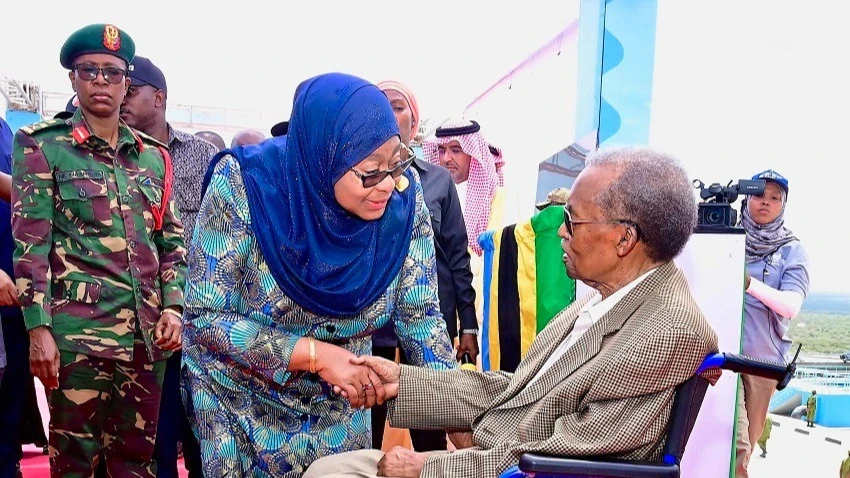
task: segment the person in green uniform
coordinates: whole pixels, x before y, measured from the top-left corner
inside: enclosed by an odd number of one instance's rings
[[[814,421],[817,407],[816,390],[812,390],[812,395],[808,398],[807,403],[807,427],[815,428]]]
[[[767,453],[766,446],[767,441],[770,437],[772,429],[772,421],[769,417],[765,420],[765,424],[762,433],[757,442],[758,445],[762,451],[760,457],[765,458]]]
[[[850,478],[850,456],[847,457],[841,464],[840,470],[839,473],[839,478]],[[850,455],[850,451],[849,450],[848,455]]]
[[[165,362],[171,351],[180,348],[185,268],[183,233],[171,195],[171,163],[165,146],[129,127],[119,119],[119,110],[130,82],[126,72],[136,50],[132,38],[113,25],[98,24],[82,28],[69,37],[60,51],[60,64],[69,70],[70,81],[81,107],[68,119],[56,119],[21,128],[13,141],[12,229],[15,242],[14,269],[24,320],[30,336],[30,368],[48,390],[51,420],[49,438],[51,475],[67,477],[90,476],[102,465],[109,476],[154,477],[156,470],[152,458]]]

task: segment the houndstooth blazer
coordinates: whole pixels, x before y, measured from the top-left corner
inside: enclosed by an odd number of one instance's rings
[[[389,404],[390,423],[395,427],[427,429],[472,430],[475,447],[453,452],[440,452],[429,457],[422,472],[421,477],[495,477],[518,462],[521,455],[528,452],[562,456],[600,456],[631,460],[659,460],[676,386],[690,378],[706,355],[717,351],[717,338],[691,296],[685,277],[672,262],[660,267],[631,291],[594,325],[548,370],[534,384],[526,385],[571,330],[580,310],[591,298],[592,294],[576,302],[562,312],[540,333],[514,374],[504,372],[434,371],[416,367],[402,366],[398,397]],[[713,382],[720,376],[718,371],[706,375]]]

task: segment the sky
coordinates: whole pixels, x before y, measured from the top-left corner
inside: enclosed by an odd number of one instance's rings
[[[374,82],[392,78],[403,82],[416,92],[424,117],[456,114],[490,83],[564,28],[570,19],[566,13],[574,8],[569,2],[528,1],[524,2],[503,2],[430,0],[426,2],[370,1],[266,2],[243,0],[236,2],[165,1],[157,0],[140,3],[78,1],[68,2],[45,0],[35,9],[26,8],[20,21],[4,21],[2,44],[19,46],[0,50],[0,71],[19,79],[36,81],[51,91],[71,91],[65,70],[58,63],[59,49],[69,34],[88,23],[113,23],[133,37],[138,54],[152,59],[166,74],[170,102],[280,113],[283,120],[289,117],[293,93],[300,82],[317,74],[339,71],[357,75]],[[275,13],[270,13],[267,5],[274,5]]]
[[[129,33],[137,44],[137,54],[151,58],[167,75],[170,103],[248,110],[288,119],[294,90],[301,81],[317,74],[333,71],[352,73],[372,81],[395,79],[407,84],[417,95],[423,118],[441,119],[461,112],[471,101],[563,29],[574,19],[577,0],[504,2],[474,0],[271,2],[244,0],[238,2],[150,1],[143,3],[44,0],[35,8],[4,9],[4,14],[16,17],[3,22],[0,74],[38,83],[45,91],[71,92],[66,72],[58,63],[59,48],[71,32],[89,23],[113,23]],[[751,2],[687,0],[659,0],[653,122],[669,125],[659,147],[692,158],[700,165],[690,172],[709,183],[741,178],[772,166],[790,178],[792,187],[785,219],[809,251],[813,291],[850,293],[845,271],[850,270],[850,258],[841,250],[850,233],[843,181],[838,171],[847,157],[846,147],[849,73],[842,66],[850,36],[842,22],[848,17],[846,4],[824,0],[809,2]]]

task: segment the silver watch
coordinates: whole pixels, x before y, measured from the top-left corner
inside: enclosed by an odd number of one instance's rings
[[[469,334],[470,335],[478,336],[479,334],[479,329],[475,328],[471,329],[462,329],[461,331],[461,335]]]

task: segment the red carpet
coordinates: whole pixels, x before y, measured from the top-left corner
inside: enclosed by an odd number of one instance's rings
[[[50,478],[49,464],[49,460],[47,455],[42,454],[42,449],[31,445],[25,445],[23,448],[23,458],[21,462],[21,467],[24,478]],[[36,394],[39,399],[39,408],[42,415],[42,419],[46,433],[49,419],[48,408],[43,388],[39,380],[35,379],[36,390]],[[178,469],[181,478],[189,477],[181,458],[178,463]]]

